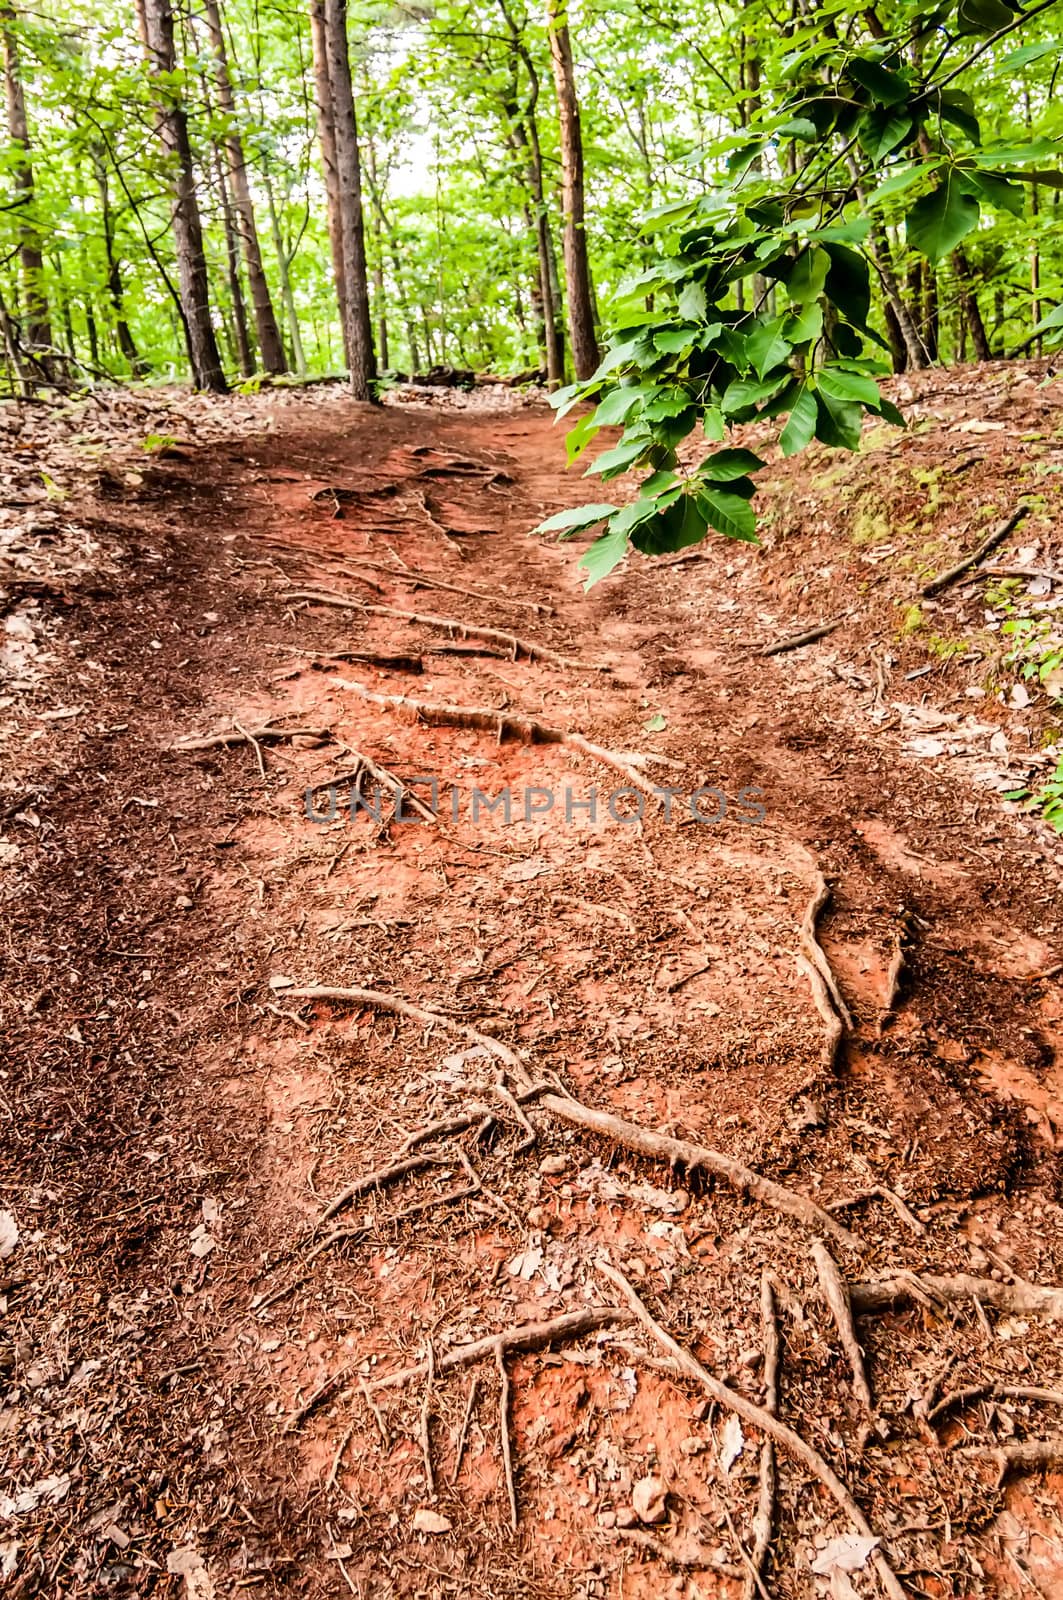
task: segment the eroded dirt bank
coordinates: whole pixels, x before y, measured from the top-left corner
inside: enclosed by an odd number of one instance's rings
[[[21,1236],[6,1256],[4,1568],[16,1594],[738,1595],[746,1584],[762,1470],[761,1435],[678,1376],[647,1329],[616,1318],[528,1352],[503,1351],[513,1478],[507,1482],[496,1358],[447,1370],[464,1343],[622,1302],[605,1257],[673,1336],[747,1400],[764,1405],[762,1279],[767,1272],[781,1344],[778,1412],[848,1483],[906,1591],[943,1596],[1060,1590],[1059,1476],[998,1479],[996,1459],[963,1451],[1059,1434],[1052,1401],[996,1395],[930,1413],[938,1400],[975,1385],[1058,1387],[1058,1325],[1023,1302],[1020,1280],[1061,1284],[1059,990],[1059,849],[966,773],[1004,768],[993,705],[960,712],[969,682],[906,680],[910,657],[884,611],[797,654],[764,659],[757,647],[862,596],[883,544],[776,525],[766,553],[716,546],[678,565],[642,564],[584,597],[568,549],[525,537],[541,514],[579,499],[546,413],[366,412],[337,399],[237,443],[176,452],[139,483],[98,484],[90,527],[110,559],[92,585],[39,596],[55,661],[4,706],[4,1196]],[[866,1548],[831,1570],[830,1541],[853,1530],[819,1483],[781,1447],[765,1583],[772,1594],[872,1593],[879,1581]],[[848,1282],[967,1272],[998,1286],[995,1306],[903,1284],[905,1304],[858,1318],[872,1400],[863,1405],[811,1253],[821,1235]],[[307,820],[306,788],[335,781],[343,801],[359,753],[402,778],[439,779],[439,821]],[[806,1202],[793,1210],[574,1126],[563,1093],[587,1107],[719,1152]],[[830,1063],[800,930],[822,874],[832,890],[817,930],[853,1026]],[[372,991],[448,1018],[449,1027],[364,1001],[302,997],[313,986]],[[364,692],[487,713],[449,726]],[[527,720],[589,740],[618,759],[528,738]],[[501,631],[544,653],[403,617],[396,610]],[[964,492],[1011,469],[996,450],[963,470]],[[387,1180],[338,1204],[345,1189],[405,1160]],[[386,614],[304,598],[324,590]],[[464,1027],[517,1052],[508,1064]],[[212,733],[243,743],[176,749]]]

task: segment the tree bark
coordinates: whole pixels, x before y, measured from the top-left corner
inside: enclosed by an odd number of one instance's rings
[[[250,292],[257,339],[265,370],[272,374],[283,374],[287,369],[280,333],[263,265],[242,140],[237,130],[235,102],[226,51],[219,0],[203,0],[205,21],[214,57],[214,73],[220,109],[227,120],[225,144],[233,202]]]
[[[213,152],[215,176],[222,212],[226,251],[226,259],[234,328],[236,362],[243,377],[248,379],[255,373],[255,362],[250,340],[239,267],[239,247],[229,190],[219,152],[216,147]]]
[[[958,285],[960,302],[971,336],[972,344],[978,361],[988,361],[992,359],[992,354],[974,287],[974,275],[962,246],[952,252],[951,261]]]
[[[107,287],[115,318],[115,335],[120,353],[129,364],[134,377],[143,377],[150,369],[150,365],[139,353],[125,314],[124,295],[120,264],[115,247],[115,221],[110,199],[109,181],[105,156],[98,145],[94,145],[91,151],[93,171],[100,199],[102,231],[107,269]]]
[[[335,138],[340,227],[346,290],[345,320],[352,396],[361,401],[372,401],[376,373],[366,261],[360,163],[347,34],[347,0],[324,0],[324,29]]]
[[[8,133],[11,143],[14,184],[18,197],[18,236],[25,311],[24,344],[30,355],[36,350],[46,351],[53,345],[49,311],[44,282],[42,240],[34,214],[35,190],[27,112],[17,40],[14,32],[15,12],[10,0],[0,0],[0,25],[3,31],[4,62]]]
[[[305,377],[308,371],[291,280],[290,265],[291,257],[284,244],[271,181],[267,173],[264,179],[271,233],[278,264],[282,297],[289,328],[293,362],[298,377]]]
[[[570,340],[576,377],[582,380],[591,377],[599,362],[599,351],[595,333],[592,289],[585,231],[585,202],[583,148],[572,49],[564,0],[547,0],[547,17],[551,58],[559,108],[564,226],[563,246]]]
[[[209,283],[186,112],[172,85],[176,71],[174,23],[170,0],[138,0],[138,19],[150,76],[155,82],[156,126],[163,152],[171,168],[172,222],[178,270],[180,309],[194,387],[224,394],[227,388],[211,318]]]
[[[325,32],[324,0],[310,0],[310,19],[316,116],[326,198],[327,223],[335,289],[346,365],[350,366],[347,326],[347,296],[340,211],[339,184],[333,105]]]

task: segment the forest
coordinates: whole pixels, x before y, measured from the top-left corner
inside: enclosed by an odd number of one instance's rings
[[[7,117],[0,181],[0,1588],[25,1600],[1052,1600],[1063,1578],[1063,0],[374,0],[0,0]]]

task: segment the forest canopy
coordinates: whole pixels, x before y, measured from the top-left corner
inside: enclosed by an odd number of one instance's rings
[[[355,392],[370,397],[377,374],[442,366],[588,380],[611,334],[655,321],[673,389],[706,357],[729,367],[754,407],[786,339],[799,360],[841,319],[861,335],[841,334],[838,363],[874,356],[893,368],[1040,351],[1060,332],[1063,256],[1059,235],[1059,6],[970,0],[936,6],[704,0],[585,0],[568,11],[556,0],[532,12],[515,0],[401,6],[247,0],[48,1],[43,5],[3,5],[8,136],[2,158],[0,297],[5,385],[186,378],[211,389],[268,375],[351,372]],[[859,371],[817,402],[834,410],[837,439],[852,435],[854,402],[873,402]],[[734,346],[736,320],[765,309],[749,359]],[[790,414],[789,441],[797,444],[815,425],[808,393]],[[725,349],[687,351],[717,321]],[[629,415],[617,400],[601,422]],[[681,409],[656,442],[681,427]],[[646,378],[646,350],[630,368]]]

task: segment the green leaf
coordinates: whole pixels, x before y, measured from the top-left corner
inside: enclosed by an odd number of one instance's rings
[[[707,309],[707,296],[705,286],[697,281],[688,281],[683,287],[677,297],[678,308],[682,316],[689,320],[697,320],[704,317]]]
[[[996,208],[1006,210],[1017,217],[1025,214],[1025,197],[1023,191],[1015,184],[1010,183],[999,173],[969,169],[964,170],[959,180],[968,191],[974,190]]]
[[[865,328],[870,311],[871,294],[868,262],[862,255],[842,244],[828,243],[824,247],[829,259],[829,266],[824,285],[826,296],[842,313],[848,321],[861,328]]]
[[[713,483],[722,483],[744,476],[749,473],[761,470],[767,464],[758,456],[748,449],[734,448],[720,451],[706,458],[698,469],[701,476]]]
[[[861,405],[848,400],[843,400],[817,390],[816,396],[817,408],[816,437],[830,447],[856,450],[859,446],[862,428],[863,412]]]
[[[812,141],[818,139],[819,133],[815,123],[809,119],[797,116],[790,118],[772,128],[771,132],[773,137],[777,139],[791,139],[805,141]]]
[[[865,206],[869,208],[877,206],[887,200],[905,192],[926,175],[943,165],[943,157],[935,157],[910,164],[887,178],[866,199]]]
[[[697,342],[702,332],[701,328],[693,327],[670,329],[654,335],[654,345],[657,350],[669,354],[679,354]]]
[[[1031,161],[1058,159],[1061,152],[1060,141],[1041,139],[1021,144],[996,146],[971,153],[968,159],[973,159],[979,166],[994,167],[1006,167],[1025,164]]]
[[[962,32],[972,32],[993,33],[1015,21],[1015,13],[1001,0],[960,0],[957,15],[958,23]]]
[[[720,442],[725,437],[726,427],[722,412],[718,407],[712,406],[706,408],[703,417],[703,431],[708,442],[713,443]]]
[[[721,405],[724,413],[731,415],[753,408],[760,402],[769,398],[779,391],[786,379],[781,376],[760,381],[749,379],[736,379],[729,385],[722,398]]]
[[[767,373],[787,359],[791,350],[790,343],[781,331],[784,319],[780,317],[761,323],[745,336],[745,353],[760,379],[764,379]]]
[[[791,301],[796,304],[803,304],[816,299],[823,290],[826,276],[830,266],[830,258],[825,249],[817,246],[804,251],[785,278],[785,286]]]
[[[788,457],[802,451],[815,436],[818,412],[815,395],[803,384],[792,405],[789,418],[780,435],[780,445],[784,456]]]
[[[641,523],[632,533],[631,541],[643,554],[654,555],[677,551],[699,542],[706,536],[707,522],[693,495],[686,494],[676,503],[654,518]]]
[[[880,397],[879,406],[879,415],[886,421],[896,426],[907,428],[907,422],[904,416],[892,402],[884,397]]]
[[[558,533],[566,537],[571,537],[611,515],[618,509],[612,505],[606,504],[589,504],[565,510],[555,514],[531,530],[532,534]]]
[[[817,388],[824,394],[841,401],[852,401],[877,410],[880,398],[878,387],[869,377],[833,366],[824,366],[817,371],[816,378]]]
[[[961,90],[949,89],[938,96],[937,108],[942,119],[960,128],[976,145],[981,143],[980,125],[974,111],[974,103],[970,95]]]
[[[898,74],[883,67],[876,61],[861,57],[853,57],[845,64],[848,77],[864,88],[878,104],[890,107],[906,102],[911,92],[909,83]]]
[[[566,447],[567,463],[570,467],[582,454],[590,442],[598,433],[599,427],[596,421],[596,412],[591,411],[577,422],[566,435]]]
[[[955,174],[951,172],[938,187],[914,203],[906,218],[906,233],[908,244],[934,262],[949,254],[964,237],[978,224],[979,202],[964,191]]]
[[[861,136],[862,147],[867,151],[876,167],[893,150],[911,135],[914,125],[910,114],[893,112],[870,115],[865,119],[865,126]]]
[[[1063,58],[1063,40],[1057,39],[1022,47],[1010,53],[999,63],[1002,67],[1010,69],[1020,69],[1046,56],[1055,56]]]
[[[598,427],[622,424],[636,405],[656,392],[656,386],[651,384],[619,386],[609,391],[604,397],[593,414],[594,423]]]
[[[823,327],[823,310],[819,301],[814,301],[787,317],[784,323],[786,338],[793,344],[797,345],[816,342],[821,336]],[[830,273],[826,283],[830,284]],[[827,290],[829,297],[829,286]]]
[[[634,439],[621,441],[615,446],[605,451],[588,467],[586,475],[597,474],[605,479],[617,476],[627,470],[654,443],[649,437],[642,435]]]
[[[708,486],[699,491],[696,497],[697,505],[709,525],[728,538],[756,543],[756,516],[751,506],[745,498]]]
[[[625,528],[616,529],[611,523],[609,530],[599,537],[585,552],[578,565],[586,574],[584,588],[588,589],[605,577],[617,566],[628,552],[628,534]]]

